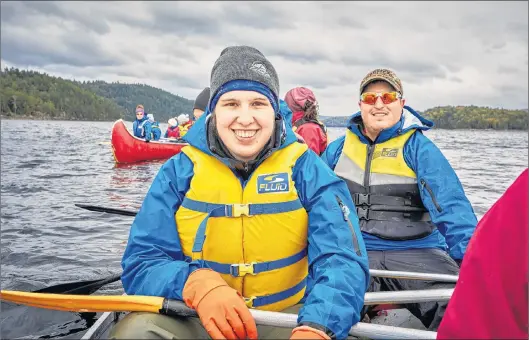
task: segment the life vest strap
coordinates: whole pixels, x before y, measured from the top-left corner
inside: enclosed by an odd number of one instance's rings
[[[322,121],[310,119],[306,119],[303,117],[295,122],[293,127],[295,127],[295,131],[302,125],[311,122],[317,124],[323,132],[325,134],[327,134],[327,130],[326,126],[321,122]]]
[[[247,204],[216,204],[197,201],[185,197],[182,203],[182,206],[190,210],[204,213],[208,213],[210,217],[239,217],[243,215],[248,216],[267,214],[275,214],[293,211],[304,208],[299,199],[296,199],[291,201],[275,203]]]
[[[255,275],[264,272],[282,268],[293,264],[303,259],[307,254],[307,248],[304,248],[303,250],[291,256],[277,260],[262,262],[258,262],[234,264],[228,264],[211,261],[205,261],[211,268],[217,272],[224,274],[229,274],[235,277],[240,277],[248,274]]]
[[[354,202],[356,206],[363,205],[367,206],[374,205],[400,206],[419,207],[424,208],[423,206],[416,203],[411,200],[411,198],[408,198],[396,196],[391,196],[370,194],[354,193],[352,196]]]
[[[305,277],[304,279],[294,286],[283,291],[273,294],[265,296],[260,296],[244,297],[244,300],[248,308],[259,307],[275,303],[284,300],[289,297],[294,295],[301,291],[306,285],[307,278]]]
[[[210,217],[239,217],[244,215],[249,217],[255,215],[284,213],[304,208],[299,199],[285,202],[273,203],[251,204],[216,204],[197,201],[185,197],[181,206],[187,209],[208,214],[198,227],[192,251],[194,253],[198,253],[202,252],[206,231],[207,223]]]
[[[426,222],[431,221],[430,213],[421,211],[415,212],[404,212],[382,211],[377,211],[369,209],[365,207],[357,207],[357,215],[360,220],[364,220],[368,221],[371,220],[386,221],[405,222],[409,221],[416,222]]]

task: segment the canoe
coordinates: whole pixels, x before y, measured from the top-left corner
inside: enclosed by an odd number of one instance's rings
[[[163,160],[168,159],[179,153],[182,148],[189,144],[170,139],[161,139],[158,141],[153,141],[147,142],[140,138],[135,137],[127,128],[122,119],[118,119],[113,125],[111,135],[111,140],[112,152],[116,163],[133,163],[152,160]]]
[[[406,309],[397,309],[378,317],[372,318],[368,323],[362,322],[354,327],[358,328],[353,332],[363,338],[406,339],[415,339],[419,338],[436,339],[436,333],[427,331],[420,321],[416,318]],[[369,305],[378,305],[385,302],[414,302],[439,301],[449,299],[454,289],[435,289],[433,290],[405,291],[399,292],[382,292],[366,293],[366,299]],[[129,312],[107,312],[102,314],[90,328],[86,332],[81,339],[101,339],[108,338],[112,328]],[[256,319],[263,325],[279,327],[293,327],[296,323],[296,315],[285,314],[280,317],[272,314],[282,314],[271,312],[253,310],[252,313]],[[258,313],[267,313],[267,316]],[[368,325],[373,324],[374,328]]]
[[[96,321],[87,331],[80,340],[89,340],[104,339],[108,339],[111,330],[117,323],[120,320],[128,313],[125,312],[104,312]]]
[[[453,289],[428,290],[393,292],[384,292],[366,293],[366,300],[368,304],[376,306],[374,310],[382,313],[373,317],[367,322],[376,325],[390,326],[397,327],[392,331],[399,330],[393,335],[387,333],[381,338],[394,339],[402,339],[431,338],[435,339],[435,332],[429,332],[423,333],[426,329],[419,319],[413,316],[408,310],[403,308],[403,303],[415,302],[440,301],[448,299],[452,296]],[[105,312],[96,321],[87,331],[81,339],[87,340],[108,338],[109,334],[112,329],[128,312]],[[408,272],[388,271],[370,269],[371,275],[382,277],[394,277],[452,282],[457,282],[457,276],[451,275]],[[390,314],[386,311],[391,310]],[[380,331],[377,331],[380,336]]]
[[[386,336],[386,338],[396,339],[400,339],[403,334],[408,334],[405,338],[412,339],[420,338],[419,337],[421,333],[416,333],[416,331],[425,331],[426,329],[419,320],[414,317],[408,310],[402,309],[399,309],[392,311],[391,315],[371,319],[370,323],[377,325],[383,325],[397,327],[404,333],[398,337],[390,337]],[[127,312],[104,312],[87,331],[80,340],[91,340],[108,339],[112,328],[129,313]]]

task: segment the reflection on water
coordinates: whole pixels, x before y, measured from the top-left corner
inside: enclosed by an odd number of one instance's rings
[[[115,165],[109,145],[111,122],[1,121],[1,243],[0,252],[2,288],[27,291],[65,282],[102,278],[121,271],[120,261],[133,217],[86,211],[73,205],[78,203],[132,210],[139,209],[143,198],[163,161],[146,162],[129,165]],[[526,132],[494,131],[460,131],[434,130],[426,133],[444,153],[456,171],[478,216],[482,216],[528,164],[528,141]],[[95,319],[94,313],[73,313],[53,311],[2,303],[1,328],[3,338],[32,338],[41,337],[64,338],[79,338]],[[103,287],[97,294],[122,294],[122,287],[118,283]],[[334,139],[343,133],[343,129],[329,128],[330,139]],[[29,125],[38,130],[39,135],[28,131]]]

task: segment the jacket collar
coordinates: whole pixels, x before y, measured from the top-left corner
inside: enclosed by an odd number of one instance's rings
[[[390,128],[382,130],[374,142],[376,144],[385,142],[412,129],[423,131],[426,131],[430,129],[434,126],[433,122],[425,118],[409,106],[404,106],[400,120]],[[368,144],[372,142],[363,134],[364,127],[360,111],[353,114],[348,124],[348,129],[353,133],[358,136],[363,143]]]

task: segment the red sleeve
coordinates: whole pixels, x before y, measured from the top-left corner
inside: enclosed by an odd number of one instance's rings
[[[305,142],[311,150],[312,149],[318,156],[325,150],[327,142],[326,140],[326,136],[318,125],[313,123],[307,123],[300,126],[295,132],[302,136]]]
[[[506,191],[479,222],[467,248],[454,293],[448,305],[437,335],[437,339],[528,339],[528,333],[528,170],[526,169]]]
[[[319,128],[320,140],[320,146],[318,155],[320,155],[325,151],[328,144],[327,138],[327,134],[325,133],[320,129]]]

